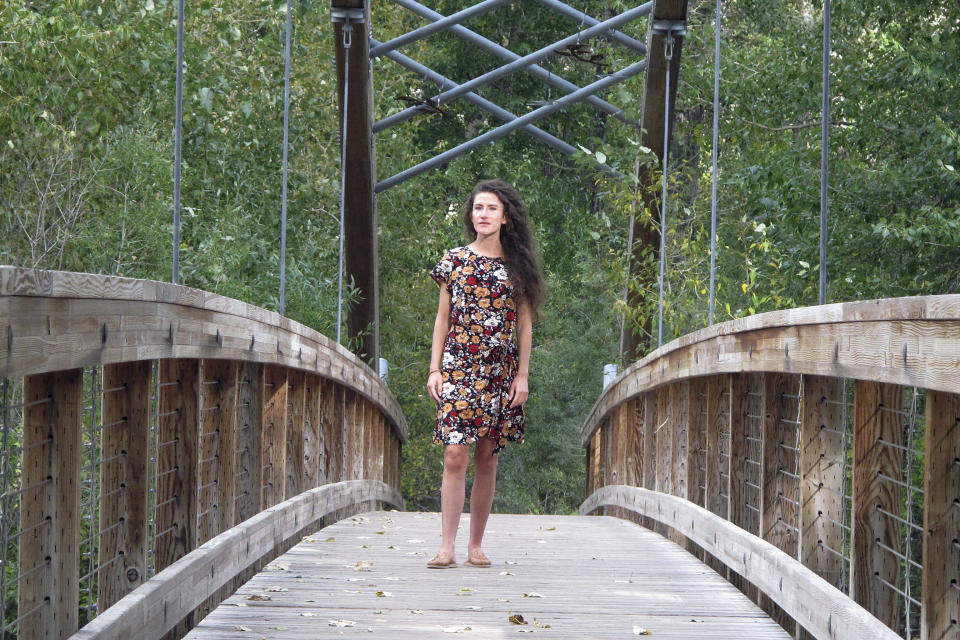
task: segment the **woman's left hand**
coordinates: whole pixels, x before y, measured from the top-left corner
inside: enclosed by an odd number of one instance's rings
[[[525,375],[517,375],[514,379],[511,385],[509,398],[510,398],[509,408],[512,408],[523,405],[526,401],[528,397],[528,377]]]

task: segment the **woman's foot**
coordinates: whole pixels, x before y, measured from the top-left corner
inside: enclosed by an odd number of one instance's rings
[[[491,566],[491,562],[489,559],[479,547],[468,551],[468,558],[465,564],[472,567],[479,567],[483,568]]]
[[[427,563],[427,567],[433,569],[440,569],[455,568],[457,564],[452,553],[441,551],[432,559]]]

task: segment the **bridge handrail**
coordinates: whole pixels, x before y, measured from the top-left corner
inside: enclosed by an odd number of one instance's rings
[[[271,560],[299,541],[302,535],[311,533],[321,526],[324,518],[343,508],[363,502],[382,501],[402,509],[403,501],[396,489],[379,481],[355,480],[329,484],[309,490],[268,509],[208,541],[147,581],[70,637],[70,640],[158,640],[222,588],[258,562]]]
[[[678,497],[647,489],[623,485],[608,485],[597,490],[580,506],[580,515],[588,515],[603,507],[618,507],[655,520],[678,531],[756,586],[818,640],[896,640],[900,637],[853,600],[796,560],[771,544],[697,505]]]
[[[260,557],[283,551],[286,537],[277,535],[276,513],[294,513],[305,527],[301,511],[273,507],[294,496],[330,496],[344,480],[381,488],[372,492],[354,491],[335,517],[376,508],[381,499],[399,506],[401,451],[407,432],[405,417],[386,383],[360,358],[316,331],[273,312],[209,292],[148,280],[0,266],[0,581],[0,637],[14,629],[18,638],[67,637],[91,619],[95,622],[151,578],[175,564],[185,570],[183,558],[214,538],[257,537],[274,548]],[[174,619],[172,637],[179,637],[249,576],[210,566],[225,587],[213,590],[180,623]]]
[[[680,337],[632,365],[600,394],[580,433],[587,452],[587,494],[609,485],[638,486],[689,501],[772,544],[838,588],[891,629],[920,630],[922,640],[958,636],[960,603],[960,448],[960,294],[842,303],[772,312],[726,322]],[[677,530],[644,521],[696,553],[703,553]],[[729,578],[761,603],[765,600],[732,570]],[[794,623],[778,618],[788,629]],[[616,506],[607,512],[621,516]]]
[[[0,340],[0,377],[14,377],[87,366],[165,358],[211,358],[263,363],[274,363],[335,379],[373,402],[389,419],[401,442],[405,442],[408,428],[399,404],[379,375],[355,354],[317,331],[277,313],[234,299],[197,289],[157,281],[81,273],[30,269],[0,265],[0,316],[5,318],[6,333]]]

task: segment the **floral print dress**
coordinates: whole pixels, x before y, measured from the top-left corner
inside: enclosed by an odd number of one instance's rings
[[[509,408],[509,391],[518,367],[518,349],[513,337],[516,325],[516,306],[513,296],[513,286],[504,263],[500,258],[483,256],[466,247],[457,247],[448,251],[431,272],[432,279],[451,293],[450,314],[450,329],[444,343],[441,365],[442,388],[433,440],[442,444],[471,444],[482,438],[492,438],[496,443],[495,454],[509,442],[523,442],[523,406]]]

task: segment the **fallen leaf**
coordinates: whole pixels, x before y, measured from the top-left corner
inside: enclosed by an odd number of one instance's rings
[[[544,598],[544,596],[536,592],[528,592],[530,593],[525,593],[524,592],[523,597],[530,598]]]
[[[240,625],[234,627],[234,630],[239,631],[244,631],[244,632],[248,631],[252,631],[252,629],[248,627]]]
[[[324,541],[327,542],[334,542],[336,541],[335,537],[329,537]]]
[[[385,591],[377,591],[376,594],[377,597],[393,597],[392,593]]]
[[[418,610],[411,610],[411,613],[417,615],[424,615],[424,610],[420,609],[416,609]]]
[[[328,626],[335,627],[353,627],[356,623],[356,621],[341,619],[336,620],[328,620]]]
[[[652,635],[651,631],[638,626],[634,626],[633,631],[634,635]]]
[[[453,626],[449,627],[442,628],[444,633],[461,633],[472,630],[470,626]]]
[[[517,561],[507,560],[506,559],[505,564],[510,565],[514,565],[519,564]]]
[[[247,600],[254,601],[271,601],[272,599],[270,596],[258,594],[253,594],[246,598]]]
[[[499,573],[499,575],[506,576],[514,576],[515,574],[511,572],[507,571],[503,571]]]
[[[318,541],[310,536],[306,536],[302,538],[301,542],[308,543],[314,543]]]
[[[471,610],[480,610],[484,607],[473,605],[472,606],[468,606],[464,608],[466,609]]]
[[[287,592],[289,588],[278,586],[270,586],[272,587],[268,587],[265,591],[270,592]]]
[[[399,548],[393,545],[391,545],[387,547],[387,549],[392,550],[398,550]]]
[[[301,612],[300,615],[302,617],[315,617],[320,615],[320,614],[313,612]]]
[[[524,625],[529,624],[524,619],[521,614],[513,614],[508,617],[508,621],[514,624],[519,625]]]
[[[376,534],[381,535],[383,535],[387,533],[385,530],[383,531],[377,531]]]
[[[286,563],[274,563],[267,566],[267,569],[273,569],[282,571],[289,570],[290,565]]]
[[[352,568],[356,571],[365,572],[369,572],[373,570],[369,567],[372,567],[372,563],[367,561],[360,561]]]
[[[520,629],[517,629],[517,632],[522,633],[532,633],[536,632],[536,630],[531,628],[524,628]]]
[[[551,625],[547,624],[540,623],[539,621],[535,619],[533,623],[534,626],[541,628],[551,628]]]

